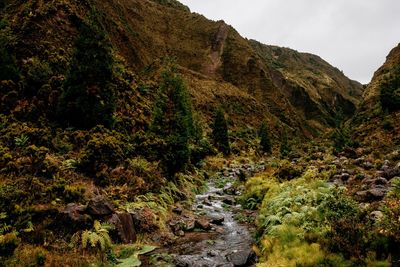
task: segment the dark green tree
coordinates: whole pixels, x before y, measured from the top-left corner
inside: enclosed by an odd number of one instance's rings
[[[383,110],[394,111],[400,110],[400,66],[398,66],[386,77],[382,84],[380,88],[380,99],[381,105]]]
[[[225,155],[229,155],[231,152],[230,148],[228,132],[228,128],[223,109],[219,108],[216,112],[213,127],[212,126],[213,133],[212,131],[213,136],[214,144],[218,150],[222,152]]]
[[[272,146],[271,141],[269,137],[267,124],[264,122],[263,122],[260,127],[259,132],[260,144],[261,150],[265,153],[271,153],[272,149]]]
[[[82,22],[79,29],[79,36],[75,44],[75,51],[63,86],[64,90],[60,98],[57,110],[57,115],[60,123],[66,126],[72,126],[80,128],[90,128],[96,125],[103,125],[107,127],[111,127],[114,121],[113,114],[115,107],[115,87],[112,83],[113,75],[113,64],[112,47],[104,31],[93,20],[88,23]]]
[[[334,130],[331,136],[331,140],[333,141],[333,146],[335,150],[335,152],[339,152],[343,151],[346,147],[349,148],[356,148],[359,144],[355,141],[352,140],[350,132],[350,129],[347,127],[342,123],[338,128],[334,129]]]
[[[281,142],[280,149],[280,153],[282,157],[284,157],[288,156],[291,151],[291,148],[288,141],[288,136],[286,126],[283,132]]]
[[[7,20],[3,19],[0,22],[0,80],[11,80],[15,81],[19,80],[20,74],[19,70],[16,64],[16,61],[14,57],[11,52],[10,45],[10,32]]]
[[[177,172],[184,171],[189,162],[190,154],[189,144],[195,135],[195,129],[193,119],[190,97],[183,81],[175,72],[172,66],[167,68],[162,75],[162,82],[159,91],[158,99],[157,99],[151,127],[153,133],[164,140],[160,153],[165,170],[168,176],[172,178]]]

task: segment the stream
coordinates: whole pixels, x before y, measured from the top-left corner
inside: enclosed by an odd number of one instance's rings
[[[253,240],[247,226],[234,220],[234,215],[241,207],[235,204],[235,199],[231,196],[226,194],[224,188],[217,188],[214,182],[209,182],[207,192],[196,196],[194,207],[196,214],[209,218],[212,224],[211,233],[205,240],[190,240],[176,247],[178,254],[175,258],[175,262],[176,266],[211,267],[224,266],[251,266],[255,261],[255,256],[251,248]],[[225,187],[225,189],[230,188],[230,182]]]
[[[161,266],[194,267],[221,267],[244,266],[254,266],[257,260],[252,248],[254,241],[251,234],[252,230],[252,223],[256,215],[251,211],[243,210],[241,206],[236,203],[236,197],[244,191],[244,187],[240,188],[236,188],[232,186],[237,179],[245,177],[250,177],[256,173],[264,170],[264,164],[258,165],[243,164],[241,165],[233,165],[225,168],[217,174],[217,177],[208,181],[206,192],[197,195],[189,215],[185,214],[185,211],[179,211],[174,220],[170,221],[170,227],[178,237],[171,246],[165,247],[159,250],[157,253],[171,255],[172,260],[169,264]],[[240,217],[242,222],[238,222],[234,217]],[[149,266],[159,266],[154,264]]]

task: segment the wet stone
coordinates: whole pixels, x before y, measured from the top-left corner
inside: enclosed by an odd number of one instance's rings
[[[247,266],[255,262],[255,253],[250,249],[244,249],[232,253],[227,256],[228,261],[232,263],[235,266]]]
[[[224,216],[220,215],[214,215],[216,216],[211,216],[210,218],[210,222],[213,224],[217,225],[221,225],[224,221],[225,217],[224,219]]]
[[[195,220],[195,227],[203,230],[210,230],[211,228],[210,222],[206,219],[204,218],[200,218]]]
[[[232,197],[227,197],[223,199],[222,202],[228,205],[235,205],[236,202],[234,198]]]

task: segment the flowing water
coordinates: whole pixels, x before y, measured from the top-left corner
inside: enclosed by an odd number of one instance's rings
[[[240,206],[234,204],[234,199],[225,193],[223,189],[217,188],[214,182],[209,182],[207,192],[196,196],[194,207],[195,213],[217,221],[219,225],[212,225],[213,229],[209,232],[203,233],[194,233],[186,237],[184,242],[175,246],[172,252],[178,254],[175,258],[175,262],[176,266],[210,267],[223,266],[252,266],[250,262],[254,262],[254,254],[251,249],[253,240],[247,226],[239,223],[235,221],[234,216],[239,209],[240,211]],[[223,223],[219,222],[223,219]],[[233,205],[225,204],[228,203]]]

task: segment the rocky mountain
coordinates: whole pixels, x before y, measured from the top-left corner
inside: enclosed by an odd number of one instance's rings
[[[79,21],[84,20],[91,16],[96,16],[111,42],[115,53],[120,58],[123,65],[137,73],[155,68],[163,57],[175,58],[181,72],[190,89],[195,108],[207,121],[218,106],[222,105],[230,116],[232,127],[240,129],[258,126],[263,119],[269,121],[272,129],[279,130],[286,124],[295,132],[305,135],[316,135],[333,125],[335,115],[339,110],[348,116],[353,114],[359,101],[362,90],[361,84],[350,80],[339,71],[317,56],[283,48],[268,46],[244,38],[231,27],[222,21],[211,21],[198,14],[191,13],[187,7],[176,1],[137,0],[129,1],[69,1],[56,2],[33,1],[29,2],[21,1],[10,3],[6,9],[6,18],[16,38],[13,48],[18,65],[23,65],[31,59],[37,56],[41,61],[54,62],[58,69],[51,76],[63,75],[73,52],[73,44],[77,35]]]
[[[355,138],[363,142],[365,146],[371,146],[377,148],[378,151],[391,151],[395,147],[400,144],[400,130],[398,122],[400,118],[400,100],[399,96],[400,74],[400,44],[391,50],[387,57],[385,62],[375,73],[370,83],[365,90],[360,107],[355,116],[349,124],[355,127]]]
[[[400,262],[399,248],[400,182],[399,118],[400,47],[394,49],[365,92],[362,85],[349,79],[339,70],[317,56],[246,39],[223,21],[211,21],[174,0],[2,0],[0,4],[0,266],[217,266],[249,266],[257,261],[259,266],[397,266]],[[345,120],[353,115],[361,102],[361,108],[351,120]]]
[[[400,64],[400,44],[393,48],[390,52],[386,58],[385,63],[375,72],[371,81],[368,85],[363,95],[362,103],[360,107],[360,112],[365,111],[369,109],[373,109],[377,105],[379,104],[381,92],[381,87],[385,80],[390,74],[395,72],[396,68],[398,68]]]

